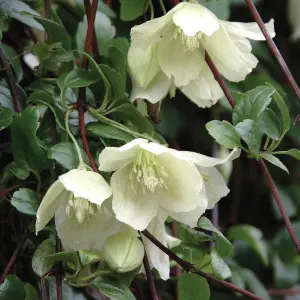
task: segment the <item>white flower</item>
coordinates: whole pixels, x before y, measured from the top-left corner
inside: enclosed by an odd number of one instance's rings
[[[90,171],[75,169],[65,174],[61,175],[57,181],[49,188],[42,201],[37,212],[36,227],[36,233],[43,229],[50,220],[55,216],[55,222],[58,235],[61,240],[64,249],[68,251],[75,250],[84,250],[101,249],[106,238],[110,235],[120,231],[122,224],[116,220],[112,210],[106,205],[101,205],[105,200],[110,197],[112,192],[110,187],[100,174]]]
[[[151,20],[138,26],[132,27],[131,36],[132,43],[128,55],[128,62],[133,82],[132,101],[142,98],[154,103],[164,98],[169,91],[173,95],[177,86],[184,94],[200,107],[209,107],[222,97],[223,93],[206,63],[204,55],[206,50],[221,74],[229,80],[237,82],[242,80],[256,67],[258,60],[251,52],[252,48],[248,39],[259,40],[264,40],[263,35],[256,23],[246,23],[230,22],[219,20],[215,15],[202,5],[194,3],[182,2],[168,12],[165,16]],[[275,34],[272,19],[266,26],[272,38]]]
[[[229,191],[221,175],[213,166],[219,164],[221,160],[211,158],[195,153],[177,151],[155,143],[149,142],[144,139],[136,139],[121,147],[106,147],[99,157],[100,170],[109,172],[116,171],[111,177],[111,185],[113,193],[112,206],[118,220],[129,225],[137,230],[144,230],[159,212],[191,226],[196,226],[197,221],[207,208],[213,207],[214,203],[227,194]],[[221,186],[212,186],[216,182]],[[240,152],[234,149],[234,153]],[[210,164],[208,169],[207,164]]]
[[[288,5],[288,16],[289,22],[292,28],[292,32],[291,39],[294,41],[298,40],[300,37],[300,17],[299,19],[300,11],[300,1],[298,0],[289,0]]]
[[[27,53],[23,55],[23,60],[26,65],[32,70],[36,70],[40,63],[38,57],[35,55],[31,53]]]

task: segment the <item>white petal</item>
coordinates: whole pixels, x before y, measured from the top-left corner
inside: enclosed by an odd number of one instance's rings
[[[142,88],[138,83],[133,80],[132,85],[132,89],[130,97],[130,99],[132,102],[138,99],[142,99],[147,100],[152,103],[156,103],[164,99],[168,93],[172,82],[163,72],[160,72],[151,82],[147,87],[148,88]]]
[[[288,10],[287,8],[288,15],[288,19],[291,26],[293,32],[291,37],[294,42],[300,38],[300,21],[299,17],[300,13],[300,5],[299,0],[289,0],[288,3]]]
[[[196,78],[199,74],[201,70],[204,63],[204,56],[200,49],[190,50],[185,50],[185,46],[182,41],[179,35],[175,40],[174,36],[174,30],[170,29],[167,34],[166,33],[159,44],[159,49],[158,56],[159,64],[162,70],[167,76],[170,79],[174,78],[175,85],[178,87],[186,85],[192,80]]]
[[[208,168],[198,167],[198,169],[203,177],[205,186],[206,194],[208,201],[208,205],[207,209],[212,209],[215,205],[221,198],[226,196],[229,192],[230,191],[227,186],[225,181],[222,175],[216,168],[212,167]]]
[[[73,192],[75,197],[82,197],[88,200],[93,203],[100,205],[107,199],[111,196],[112,192],[110,187],[101,175],[95,172],[76,169],[73,169],[67,173],[60,176],[59,175],[59,179],[67,190]]]
[[[209,36],[213,33],[219,28],[219,24],[218,20],[214,14],[209,10],[203,6],[199,4],[192,3],[188,3],[180,9],[175,12],[173,18],[173,22],[182,29],[184,33],[188,36],[193,36],[199,32],[201,32]]]
[[[160,205],[169,212],[185,212],[190,211],[196,208],[199,202],[199,194],[203,186],[201,176],[193,163],[191,163],[185,159],[181,159],[173,155],[173,153],[167,152],[158,156],[158,160],[168,177],[163,177],[164,183],[168,188],[157,188],[155,192]]]
[[[36,216],[36,234],[45,227],[48,222],[54,217],[55,213],[61,202],[68,198],[68,196],[69,192],[65,189],[64,185],[58,180],[54,182],[45,195],[38,209]]]
[[[237,82],[245,79],[245,78],[256,66],[258,62],[257,58],[251,53],[252,47],[249,41],[244,37],[236,35],[230,35],[226,30],[223,25],[220,24],[219,31],[218,29],[215,33],[208,37],[203,38],[202,41],[204,47],[210,56],[220,73],[226,78],[231,81]]]
[[[178,246],[182,243],[182,240],[179,239],[168,234],[167,235],[167,240],[168,248],[172,249],[173,248],[177,247]]]
[[[107,147],[103,150],[99,156],[99,170],[102,171],[109,172],[114,171],[126,165],[134,160],[137,154],[140,149],[140,145],[148,143],[147,139],[143,139],[137,138],[121,147]]]
[[[141,148],[150,152],[156,155],[160,155],[164,153],[168,153],[177,158],[181,159],[186,160],[185,156],[181,154],[181,152],[167,147],[157,143],[150,142],[150,143],[142,145],[141,144]]]
[[[256,22],[246,23],[236,22],[220,21],[220,22],[228,33],[230,35],[236,35],[244,37],[249,39],[256,40],[265,40],[265,38],[262,32]],[[272,18],[268,23],[265,24],[266,27],[268,32],[271,36],[272,38],[275,36],[274,21]]]
[[[203,69],[197,78],[193,80],[187,85],[180,88],[180,89],[186,96],[188,98],[193,102],[200,107],[204,108],[206,107],[210,107],[216,103],[223,95],[223,91],[218,83],[215,79],[211,71],[205,62]]]
[[[186,151],[181,151],[182,154],[192,162],[201,167],[211,167],[225,163],[229,161],[231,161],[239,157],[242,150],[238,148],[234,148],[227,157],[223,158],[215,158],[203,155],[198,153]]]
[[[141,87],[146,88],[156,76],[161,71],[158,62],[158,47],[154,46],[150,46],[147,50],[144,51],[137,47],[130,46],[128,53],[128,57],[127,57],[130,74],[134,81],[136,81]]]
[[[158,210],[158,199],[155,194],[150,192],[145,194],[143,191],[141,184],[133,186],[131,180],[129,179],[131,174],[133,165],[130,164],[116,171],[112,176],[111,181],[111,185],[113,192],[113,209],[116,215],[116,218],[120,221],[131,226],[132,227],[137,230],[144,230],[156,215]]]
[[[75,218],[70,218],[66,213],[66,207],[69,201],[63,201],[60,206],[55,216],[55,222],[58,235],[62,243],[63,248],[67,251],[86,250],[101,250],[107,237],[118,232],[125,230],[126,227],[115,219],[113,212],[103,205],[91,219],[85,221],[81,224],[78,223]]]
[[[31,53],[27,53],[23,55],[23,59],[25,64],[31,69],[34,70],[38,67],[40,62],[39,61],[38,57],[35,55]]]
[[[151,267],[153,267],[158,271],[160,276],[163,280],[167,280],[169,277],[170,268],[169,261],[169,257],[155,245],[147,238],[142,235],[142,237],[145,248]],[[164,222],[162,222],[155,218],[151,222],[147,228],[148,231],[158,240],[165,246],[167,247],[167,234],[165,228]]]

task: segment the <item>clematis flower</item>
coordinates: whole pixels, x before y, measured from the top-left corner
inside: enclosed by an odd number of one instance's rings
[[[288,3],[288,11],[287,9],[288,15],[288,19],[292,29],[292,33],[291,38],[294,42],[295,41],[299,40],[300,36],[300,22],[299,18],[300,12],[300,2],[297,0],[289,0]]]
[[[77,169],[73,169],[65,174],[61,175],[55,183],[49,188],[42,201],[37,212],[36,227],[36,233],[43,229],[50,220],[55,216],[55,223],[58,235],[61,240],[64,249],[68,251],[75,250],[84,250],[101,249],[106,238],[111,235],[121,230],[122,224],[116,220],[113,212],[108,206],[102,203],[111,196],[112,192],[110,187],[100,174],[90,171]]]
[[[215,169],[210,167],[226,161],[208,157],[195,153],[177,151],[155,143],[149,142],[144,139],[136,139],[121,147],[106,147],[99,156],[99,170],[108,172],[116,171],[111,178],[111,187],[113,192],[112,207],[118,220],[129,225],[137,230],[144,230],[158,214],[162,213],[188,225],[195,226],[197,221],[207,208],[213,207],[214,203],[227,194],[229,191],[220,173]],[[234,150],[227,159],[233,159],[239,155],[239,150]],[[220,187],[212,184],[221,183]]]
[[[178,87],[188,98],[200,107],[209,107],[222,97],[223,93],[205,61],[205,50],[209,54],[221,74],[230,81],[237,82],[243,80],[256,67],[258,60],[251,52],[252,48],[248,39],[259,40],[264,40],[264,37],[256,23],[248,23],[230,22],[219,20],[213,13],[203,6],[197,3],[181,2],[168,12],[165,16],[151,20],[138,26],[134,26],[131,31],[131,39],[132,43],[128,55],[128,62],[131,76],[133,80],[132,101],[142,98],[154,103],[163,99],[169,91],[172,97]],[[274,38],[274,21],[272,20],[266,25],[270,34]]]

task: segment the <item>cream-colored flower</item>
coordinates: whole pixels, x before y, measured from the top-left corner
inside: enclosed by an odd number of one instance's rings
[[[229,80],[237,82],[243,80],[256,67],[258,60],[251,52],[252,48],[248,39],[259,40],[264,40],[263,35],[256,23],[246,23],[230,22],[219,20],[213,13],[203,6],[197,3],[181,2],[164,16],[133,27],[131,31],[131,38],[132,42],[128,55],[128,62],[133,82],[131,101],[142,98],[154,103],[158,102],[166,96],[169,91],[172,95],[178,87],[189,99],[201,107],[209,107],[222,97],[223,93],[206,63],[204,55],[206,50],[221,74]],[[272,19],[266,26],[272,37],[275,35],[273,21]]]
[[[288,15],[288,19],[290,24],[292,28],[292,33],[291,38],[294,42],[295,41],[299,40],[300,36],[300,17],[299,19],[300,13],[300,1],[298,0],[289,0],[288,3],[288,11],[287,9]]]

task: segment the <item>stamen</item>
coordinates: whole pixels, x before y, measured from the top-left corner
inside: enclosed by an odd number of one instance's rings
[[[187,51],[193,51],[196,49],[200,48],[201,43],[200,42],[202,36],[202,32],[199,32],[193,36],[187,36],[180,27],[177,27],[177,28],[174,33],[174,37],[176,40],[179,36],[184,46],[184,50]]]

